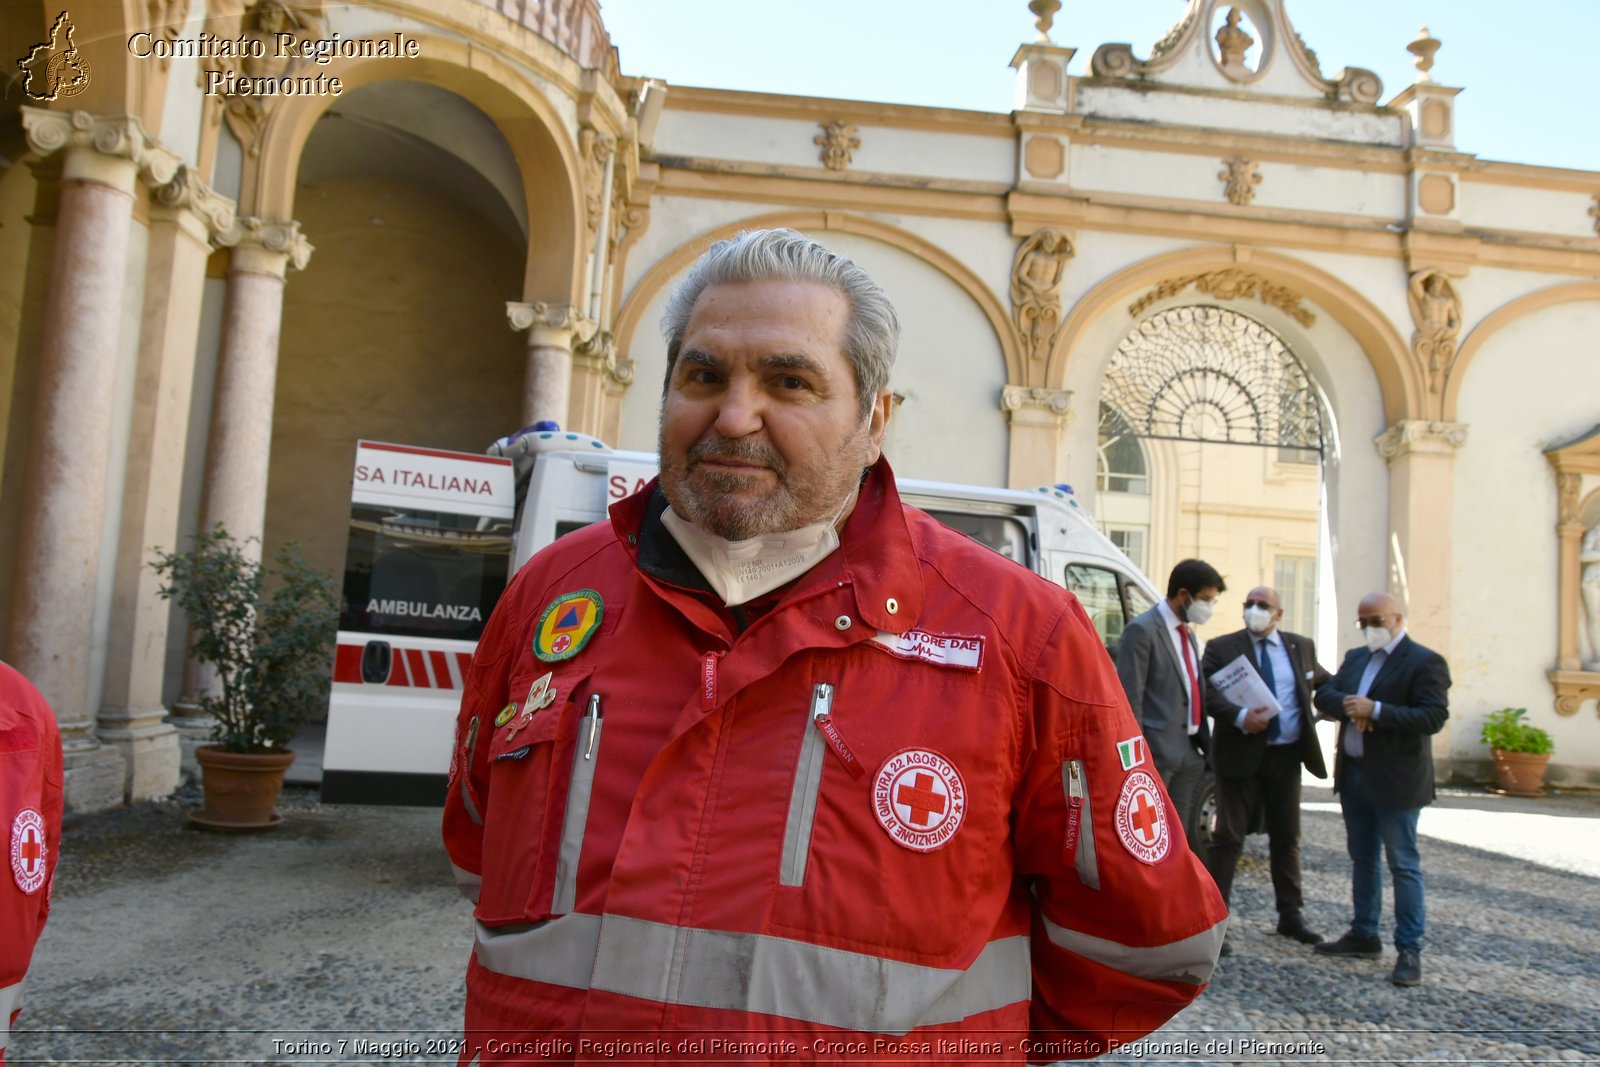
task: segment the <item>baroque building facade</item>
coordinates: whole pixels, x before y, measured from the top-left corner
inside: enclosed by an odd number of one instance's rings
[[[655,326],[670,286],[708,241],[752,226],[793,225],[858,260],[888,288],[905,324],[888,452],[901,474],[991,485],[1068,484],[1151,575],[1192,553],[1217,561],[1234,591],[1276,583],[1331,659],[1354,643],[1353,604],[1377,587],[1402,596],[1414,636],[1448,655],[1456,677],[1451,726],[1434,741],[1441,773],[1471,780],[1485,771],[1476,723],[1499,706],[1522,706],[1556,737],[1554,781],[1600,785],[1600,576],[1600,425],[1600,174],[1480,160],[1454,143],[1456,93],[1430,76],[1435,40],[1415,40],[1416,82],[1388,95],[1368,70],[1322,71],[1278,0],[1196,1],[1148,55],[1108,43],[1070,75],[1074,49],[1048,39],[1051,3],[1035,3],[1040,37],[1016,50],[1016,106],[1004,114],[681,87],[624,71],[593,0],[409,0],[333,5],[316,0],[167,0],[25,8],[0,31],[21,72],[0,125],[0,655],[34,679],[56,708],[66,738],[69,806],[84,812],[170,792],[204,724],[192,711],[206,676],[185,662],[184,624],[158,596],[148,554],[219,523],[269,550],[292,539],[324,570],[340,569],[354,444],[361,437],[472,451],[514,428],[548,418],[627,448],[653,449],[665,348]]]

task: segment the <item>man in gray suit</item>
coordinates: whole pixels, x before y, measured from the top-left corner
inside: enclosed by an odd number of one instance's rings
[[[1199,671],[1201,656],[1191,625],[1202,625],[1209,619],[1225,584],[1219,573],[1203,560],[1187,559],[1176,565],[1170,574],[1166,599],[1130,622],[1122,633],[1116,660],[1118,673],[1131,705],[1140,720],[1151,757],[1186,828],[1191,846],[1197,850],[1195,794],[1205,769],[1210,733],[1204,713],[1203,678]]]

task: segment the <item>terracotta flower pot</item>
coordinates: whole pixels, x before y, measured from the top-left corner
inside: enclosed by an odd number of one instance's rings
[[[189,813],[189,821],[203,828],[228,832],[250,831],[272,828],[283,821],[273,810],[282,787],[285,772],[295,759],[293,751],[262,754],[243,754],[230,752],[218,746],[201,746],[196,751],[196,758],[202,768],[203,810]]]
[[[1549,754],[1533,754],[1492,749],[1499,790],[1509,795],[1531,797],[1542,796],[1544,792],[1542,785],[1546,767],[1551,757]]]

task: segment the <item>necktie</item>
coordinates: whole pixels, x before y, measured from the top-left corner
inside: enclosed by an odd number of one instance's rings
[[[1358,685],[1357,694],[1365,697],[1387,658],[1387,650],[1381,649],[1372,654]],[[1364,737],[1352,724],[1346,724],[1342,731],[1344,752],[1351,756],[1359,758],[1364,756]]]
[[[1265,638],[1257,641],[1260,673],[1267,687],[1276,697],[1276,679],[1269,648],[1269,643]],[[1268,744],[1277,743],[1281,735],[1281,714],[1270,719],[1266,732]]]
[[[1190,735],[1199,733],[1201,717],[1201,694],[1190,645],[1185,627],[1180,623],[1175,627],[1178,632],[1190,689],[1190,716],[1187,731]]]

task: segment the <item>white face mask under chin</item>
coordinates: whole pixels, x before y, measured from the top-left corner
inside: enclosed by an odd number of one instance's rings
[[[670,506],[662,513],[662,522],[712,588],[730,607],[740,605],[782,586],[806,572],[837,549],[840,543],[836,524],[855,495],[852,490],[832,519],[788,531],[761,534],[735,542],[704,531],[676,514]]]
[[[1375,652],[1381,649],[1393,639],[1393,634],[1385,627],[1365,627],[1363,631],[1364,640],[1369,651]]]

